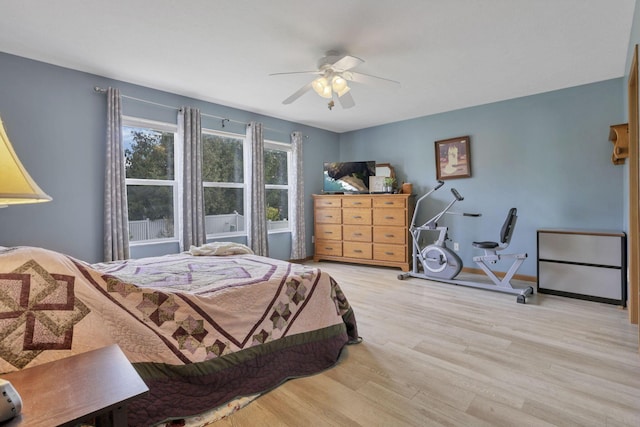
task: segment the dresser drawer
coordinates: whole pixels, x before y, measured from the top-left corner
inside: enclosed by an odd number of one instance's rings
[[[321,197],[323,198],[318,198],[314,199],[314,204],[315,208],[331,207],[335,207],[339,208],[342,206],[341,202],[343,200],[339,197]]]
[[[373,235],[373,240],[375,243],[379,243],[398,244],[402,245],[406,244],[406,237],[407,229],[403,227],[383,226],[379,226],[374,228]]]
[[[403,226],[407,226],[406,219],[406,213],[404,209],[378,209],[373,211],[373,224],[377,226],[378,225]]]
[[[343,225],[343,237],[345,241],[349,241],[372,242],[372,229],[370,226],[350,225]]]
[[[374,247],[374,254],[373,258],[376,260],[391,261],[404,262],[406,255],[406,246],[402,245],[384,244],[379,244],[377,243],[373,245]]]
[[[343,244],[343,256],[346,257],[365,259],[372,259],[372,247],[371,243],[349,242],[344,241]]]
[[[342,226],[335,224],[317,224],[315,228],[315,238],[322,240],[342,240]]]
[[[344,208],[348,207],[351,208],[370,208],[372,204],[372,201],[370,197],[352,196],[354,197],[346,197],[343,199],[342,206]]]
[[[342,213],[341,209],[337,208],[322,208],[320,209],[316,209],[315,214],[315,219],[316,223],[333,224],[340,224],[342,221]]]
[[[342,242],[338,241],[324,240],[317,239],[316,242],[315,249],[316,255],[323,255],[342,256]]]
[[[406,206],[406,198],[387,197],[381,196],[383,197],[378,197],[373,200],[373,208],[400,208],[404,209]]]
[[[364,225],[371,225],[372,221],[372,216],[371,209],[347,208],[343,208],[342,212],[343,214],[343,224],[350,224],[357,225],[355,224]]]

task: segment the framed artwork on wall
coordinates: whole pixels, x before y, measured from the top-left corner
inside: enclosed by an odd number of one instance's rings
[[[444,140],[435,141],[436,176],[438,180],[443,180],[470,177],[471,173],[470,140],[470,136],[461,136],[463,137],[452,138]]]

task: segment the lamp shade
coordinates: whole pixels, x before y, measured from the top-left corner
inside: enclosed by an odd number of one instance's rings
[[[53,199],[45,193],[43,191],[30,176],[19,160],[8,138],[1,119],[0,120],[0,207],[12,204],[25,204],[51,201]]]

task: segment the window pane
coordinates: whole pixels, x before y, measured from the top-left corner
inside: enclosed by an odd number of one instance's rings
[[[203,182],[220,182],[243,183],[243,140],[219,135],[202,134],[203,148]]]
[[[276,224],[270,224],[268,229],[281,228],[288,228],[288,190],[284,189],[266,189],[267,215],[267,220],[271,222],[283,222],[284,226],[280,227]]]
[[[265,149],[264,156],[265,180],[265,184],[269,184],[288,185],[287,157],[287,152],[278,150]]]
[[[173,190],[172,186],[151,186],[127,185],[128,208],[129,228],[130,240],[133,241],[174,237]]]
[[[123,126],[123,139],[126,173],[126,178],[151,179],[157,179],[174,180],[174,134],[172,133],[143,128]]]
[[[205,211],[205,226],[206,234],[214,234],[230,232],[244,231],[244,201],[242,188],[234,188],[204,187]]]

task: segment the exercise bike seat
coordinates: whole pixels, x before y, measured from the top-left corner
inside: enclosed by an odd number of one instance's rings
[[[500,246],[497,242],[489,241],[484,241],[482,242],[472,242],[473,247],[479,248],[482,249],[494,249]]]
[[[517,208],[516,207],[510,209],[501,230],[500,235],[500,242],[488,241],[472,242],[473,247],[484,249],[494,249],[498,248],[505,249],[510,242],[517,218]]]

